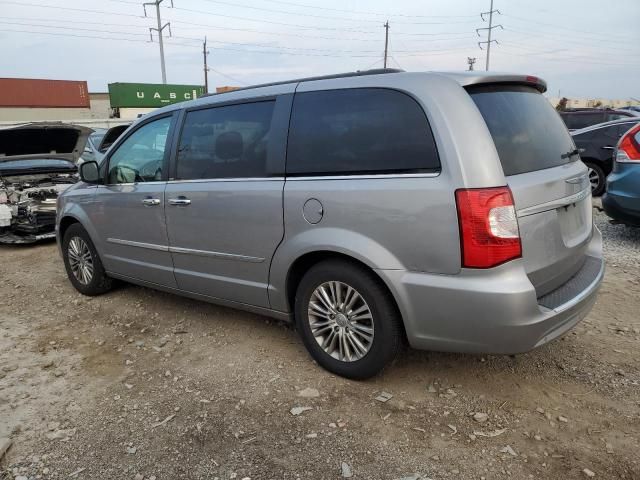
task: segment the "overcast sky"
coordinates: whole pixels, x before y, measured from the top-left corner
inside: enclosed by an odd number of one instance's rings
[[[381,67],[384,47],[384,20],[390,20],[389,65],[411,71],[442,70],[467,70],[467,57],[477,57],[476,69],[484,71],[486,50],[478,49],[476,29],[488,26],[480,17],[480,12],[489,10],[490,0],[175,0],[173,9],[170,0],[164,0],[161,10],[162,22],[171,21],[172,37],[165,40],[168,83],[203,84],[202,41],[206,35],[209,41],[210,89],[224,85],[245,85],[313,75]],[[492,44],[490,69],[537,75],[547,80],[550,96],[580,97],[640,98],[640,0],[494,0],[494,7],[502,13],[494,15],[494,23],[503,25],[492,32],[499,44]],[[2,77],[15,77],[88,80],[90,91],[106,91],[108,82],[161,82],[158,44],[149,42],[149,27],[155,26],[155,7],[146,7],[150,18],[145,18],[141,3],[133,0],[0,0],[0,52]]]

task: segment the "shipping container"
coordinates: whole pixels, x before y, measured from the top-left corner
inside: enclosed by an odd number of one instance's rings
[[[7,78],[0,78],[0,107],[14,107],[35,108],[39,107],[50,108],[90,108],[90,100],[86,81],[53,80],[39,79]]]
[[[240,88],[241,87],[233,86],[224,86],[220,87],[216,87],[216,93],[224,93],[236,90]]]
[[[201,97],[204,93],[204,87],[200,85],[181,85],[159,84],[121,83],[113,83],[108,85],[111,105],[112,108],[155,108]]]

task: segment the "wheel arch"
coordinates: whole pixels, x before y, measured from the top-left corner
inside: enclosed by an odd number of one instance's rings
[[[397,311],[401,319],[402,333],[405,339],[407,338],[402,311],[392,289],[381,275],[372,267],[363,261],[345,253],[332,250],[315,250],[303,254],[294,260],[289,269],[286,276],[285,287],[285,291],[286,301],[290,312],[294,312],[295,297],[298,286],[305,273],[315,265],[321,262],[329,260],[337,260],[345,262],[366,270],[372,274],[373,276],[387,292]]]
[[[64,236],[69,227],[75,223],[82,224],[79,219],[74,216],[70,215],[64,215],[59,222],[58,230],[59,234],[60,242],[64,239]]]

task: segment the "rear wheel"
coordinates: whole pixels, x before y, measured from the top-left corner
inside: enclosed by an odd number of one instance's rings
[[[94,245],[85,229],[77,223],[70,226],[65,233],[62,243],[62,250],[65,267],[69,280],[79,292],[85,295],[92,296],[99,295],[110,290],[112,286],[112,279],[107,276],[101,262]]]
[[[585,163],[588,168],[588,173],[589,179],[591,186],[592,196],[600,196],[604,193],[606,180],[606,176],[602,167],[595,163],[585,162]]]
[[[297,327],[310,354],[325,369],[342,376],[353,379],[364,379],[374,376],[393,360],[400,348],[402,341],[401,320],[390,294],[373,273],[362,267],[342,261],[330,260],[314,265],[303,278],[298,287],[295,302],[295,314]]]

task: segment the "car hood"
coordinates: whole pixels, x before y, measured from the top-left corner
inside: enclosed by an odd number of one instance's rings
[[[18,160],[31,160],[38,161],[42,160],[44,169],[47,161],[55,159],[66,160],[75,164],[83,153],[88,137],[94,131],[87,127],[59,122],[40,122],[4,127],[0,127],[0,170],[3,163]]]

